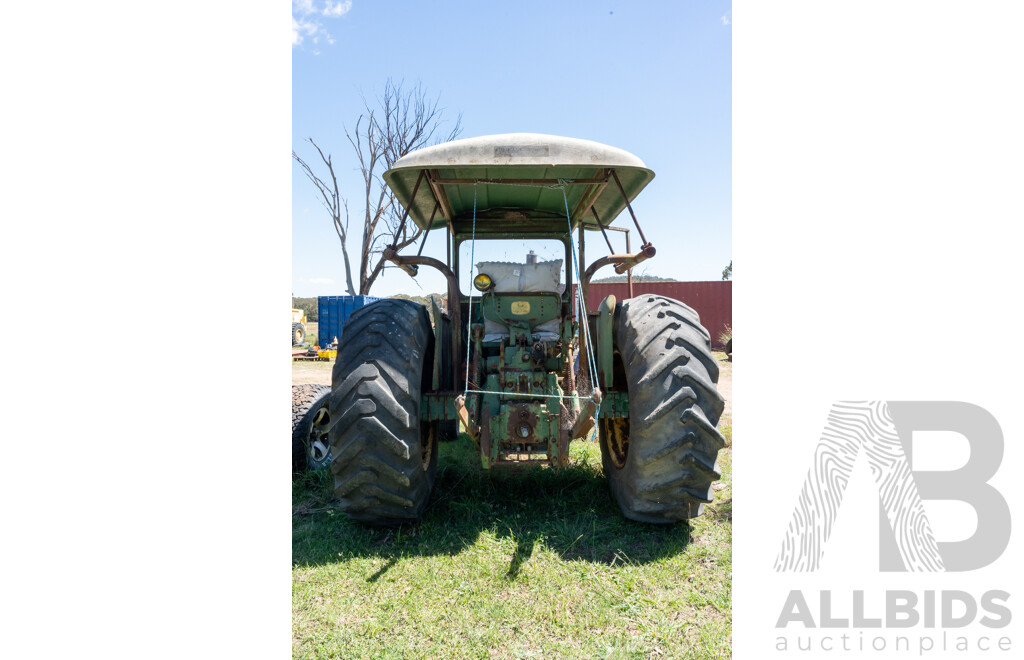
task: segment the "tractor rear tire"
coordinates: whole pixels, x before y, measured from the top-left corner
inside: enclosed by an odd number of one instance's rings
[[[666,524],[701,515],[704,505],[713,501],[712,483],[721,477],[716,458],[725,441],[716,426],[725,404],[717,389],[718,365],[711,352],[710,334],[701,326],[696,312],[679,301],[655,295],[645,295],[618,303],[614,342],[621,362],[619,373],[629,391],[629,418],[603,418],[599,422],[603,465],[615,500],[627,518],[642,522]]]
[[[297,474],[307,470],[327,467],[330,463],[326,434],[328,429],[329,417],[327,405],[331,388],[325,385],[303,384],[293,386],[293,429],[292,433],[293,453],[293,473]]]
[[[293,323],[292,328],[292,346],[301,345],[305,340],[305,326],[301,323]]]
[[[426,309],[413,301],[388,299],[357,309],[346,322],[332,376],[330,444],[336,496],[350,519],[372,526],[393,526],[420,520],[427,507],[436,472],[439,423],[420,421],[421,392],[428,389],[432,379],[433,335]]]

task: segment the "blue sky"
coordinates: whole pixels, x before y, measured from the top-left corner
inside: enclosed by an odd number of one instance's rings
[[[363,107],[362,96],[375,97],[388,78],[421,84],[439,99],[451,119],[462,113],[463,137],[512,132],[537,132],[589,139],[623,148],[641,157],[657,176],[633,204],[645,233],[660,253],[637,271],[683,280],[715,280],[731,259],[731,85],[732,49],[731,0],[663,2],[444,2],[436,3],[306,0],[293,3],[292,106],[293,147],[309,162],[317,156],[305,138],[312,137],[333,156],[343,195],[348,196],[354,223],[361,213],[360,176],[343,127],[353,127]],[[293,162],[293,294],[300,296],[344,294],[344,271],[339,244],[327,214],[298,165]],[[421,268],[420,287],[401,271],[389,269],[370,294],[442,292],[442,278]],[[434,239],[425,250],[443,258],[443,243]],[[632,225],[626,213],[615,224]]]

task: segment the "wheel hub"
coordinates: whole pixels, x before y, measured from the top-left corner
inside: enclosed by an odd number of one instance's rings
[[[328,465],[331,459],[328,434],[330,425],[330,415],[327,406],[323,405],[315,413],[311,427],[308,446],[309,458],[312,464],[319,467]]]
[[[621,470],[625,465],[629,449],[629,437],[628,418],[607,418],[601,420],[602,430],[601,437],[606,446],[613,465]]]

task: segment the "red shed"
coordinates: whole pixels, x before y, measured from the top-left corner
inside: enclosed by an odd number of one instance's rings
[[[722,348],[724,343],[719,340],[719,336],[727,324],[731,329],[732,295],[732,280],[721,281],[681,282],[675,281],[641,282],[635,281],[633,287],[635,296],[646,294],[656,294],[679,300],[698,312],[702,324],[710,333],[713,347]],[[591,283],[586,297],[589,311],[596,311],[601,301],[608,295],[615,295],[618,301],[629,298],[628,283]]]

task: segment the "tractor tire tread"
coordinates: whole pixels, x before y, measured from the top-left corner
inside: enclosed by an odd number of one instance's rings
[[[348,318],[333,370],[330,409],[332,425],[330,434],[336,495],[342,508],[351,519],[372,526],[391,526],[419,520],[425,511],[433,485],[436,448],[432,451],[432,465],[425,467],[422,459],[420,401],[423,376],[433,349],[433,334],[425,308],[414,302],[389,298],[358,309]]]
[[[710,334],[700,325],[698,313],[681,302],[656,295],[643,295],[620,303],[614,339],[625,369],[629,398],[628,449],[622,469],[613,464],[605,441],[601,442],[605,468],[613,495],[627,518],[649,523],[670,523],[700,515],[712,498],[711,484],[721,477],[715,458],[726,442],[716,426],[724,408],[724,400],[715,388],[720,370],[711,352]]]

